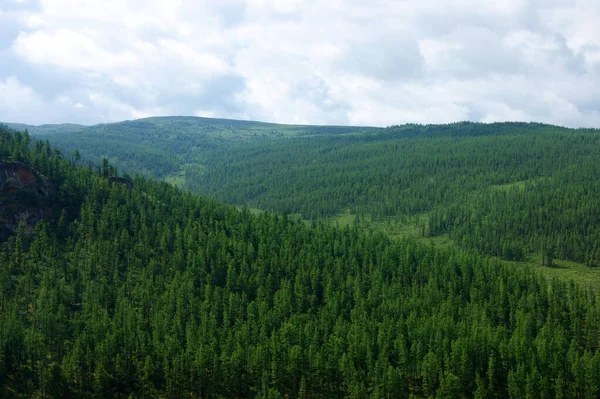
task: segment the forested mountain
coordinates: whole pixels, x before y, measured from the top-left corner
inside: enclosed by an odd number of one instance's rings
[[[132,189],[107,179],[115,171],[107,162],[101,170],[79,166],[40,142],[29,147],[25,135],[2,128],[0,135],[0,158],[24,163],[40,171],[56,189],[65,210],[60,217],[38,223],[33,234],[20,227],[0,250],[0,385],[4,397],[63,396],[165,396],[289,398],[373,397],[596,397],[600,390],[600,308],[594,294],[571,284],[543,279],[528,268],[508,267],[464,250],[431,248],[409,239],[396,242],[379,233],[369,233],[353,228],[340,229],[321,222],[309,225],[286,216],[266,212],[255,215],[137,176]]]
[[[519,261],[541,256],[543,265],[551,265],[554,258],[576,261],[592,267],[600,264],[600,208],[599,184],[596,178],[600,161],[600,134],[596,129],[570,129],[534,123],[499,123],[489,124],[465,122],[446,125],[415,125],[393,126],[387,129],[315,126],[295,126],[217,119],[174,117],[148,119],[69,130],[68,125],[46,126],[47,137],[69,154],[80,145],[83,157],[99,164],[103,156],[123,170],[162,178],[195,192],[232,204],[301,215],[304,219],[335,218],[344,213],[358,220],[384,221],[401,229],[410,224],[413,235],[424,237],[446,236],[459,246],[475,249],[484,254]]]
[[[235,150],[221,150],[208,159],[206,168],[195,174],[191,167],[187,172],[187,184],[192,190],[208,194],[226,202],[251,205],[263,209],[300,213],[306,218],[334,215],[348,208],[352,213],[367,214],[375,218],[413,214],[431,210],[438,205],[447,205],[459,200],[464,200],[474,191],[486,187],[548,176],[568,165],[575,165],[595,150],[597,132],[575,134],[570,130],[541,125],[515,124],[499,124],[493,125],[461,123],[452,125],[394,127],[361,135],[324,137],[250,144]]]
[[[60,124],[29,125],[21,123],[5,123],[4,125],[10,128],[15,129],[21,131],[27,130],[29,134],[34,135],[51,135],[70,134],[84,129],[88,126],[70,123]]]
[[[185,165],[194,165],[195,169],[204,167],[207,156],[217,150],[227,149],[232,150],[246,143],[290,137],[351,134],[373,128],[338,126],[319,126],[287,125],[249,121],[193,117],[154,117],[116,123],[94,125],[89,127],[71,124],[30,126],[19,124],[11,124],[11,126],[22,130],[26,128],[33,136],[48,139],[66,154],[70,154],[76,150],[86,159],[99,165],[104,157],[121,170],[133,174],[137,173],[161,179],[170,178],[181,183]]]
[[[262,209],[301,214],[303,218],[332,217],[345,211],[357,216],[397,223],[416,223],[415,230],[423,237],[446,234],[460,245],[509,260],[522,260],[532,253],[543,253],[547,265],[555,257],[583,262],[591,266],[600,265],[600,184],[597,178],[600,164],[600,133],[592,129],[568,129],[539,124],[509,123],[490,124],[459,123],[450,125],[424,126],[411,125],[394,127],[361,135],[334,136],[250,144],[236,150],[216,152],[207,162],[208,166],[200,170],[187,166],[187,187],[229,203],[249,205]]]

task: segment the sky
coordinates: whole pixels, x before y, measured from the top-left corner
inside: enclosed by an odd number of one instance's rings
[[[163,115],[190,115],[287,123],[385,126],[407,123],[448,123],[458,121],[533,121],[573,127],[600,127],[600,2],[596,0],[291,0],[0,0],[0,121],[34,124],[67,123],[95,124]]]

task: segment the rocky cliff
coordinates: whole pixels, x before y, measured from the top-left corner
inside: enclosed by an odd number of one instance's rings
[[[22,221],[30,232],[41,219],[48,219],[52,217],[56,206],[56,191],[46,178],[27,165],[19,162],[0,162],[0,241],[5,241]]]

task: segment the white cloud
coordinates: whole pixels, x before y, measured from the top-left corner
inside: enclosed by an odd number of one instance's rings
[[[531,120],[575,126],[599,126],[600,31],[597,24],[600,14],[595,0],[447,0],[442,2],[377,0],[333,0],[326,2],[314,0],[246,0],[201,1],[183,0],[47,0],[31,1],[11,0],[10,5],[0,7],[0,21],[15,20],[0,27],[0,39],[9,40],[8,59],[0,69],[1,91],[16,93],[12,114],[24,122],[73,121],[95,123],[153,115],[182,114],[233,117],[282,122],[383,125],[411,122],[434,123],[468,119],[483,120]]]
[[[42,100],[31,88],[24,85],[14,76],[10,76],[4,80],[0,80],[0,108],[3,120],[17,120],[14,118],[22,117],[25,110],[30,106],[37,108],[42,104]]]
[[[30,33],[21,33],[15,41],[13,47],[18,54],[29,62],[45,65],[51,65],[83,72],[96,72],[109,73],[124,68],[134,68],[139,67],[142,61],[136,54],[129,50],[113,51],[101,47],[93,36],[65,29],[54,31],[37,31]]]
[[[15,76],[11,76],[3,80],[0,80],[0,121],[9,122],[27,122],[36,124],[49,123],[61,123],[65,121],[82,122],[82,116],[80,110],[86,106],[78,102],[73,102],[72,99],[65,95],[60,96],[50,99],[45,99],[32,88],[22,83]],[[52,112],[52,114],[48,112],[49,108]]]

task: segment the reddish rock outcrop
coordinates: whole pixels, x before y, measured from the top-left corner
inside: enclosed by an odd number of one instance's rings
[[[40,220],[50,218],[56,205],[56,192],[47,179],[32,168],[20,162],[0,162],[0,241],[5,241],[22,221],[30,232]]]

